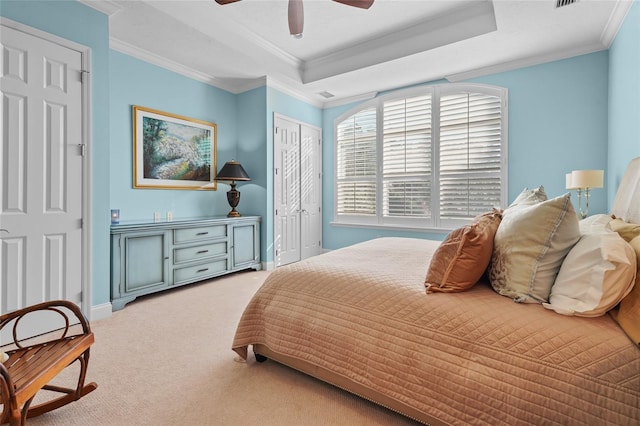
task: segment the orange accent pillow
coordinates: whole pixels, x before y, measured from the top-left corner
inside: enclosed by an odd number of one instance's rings
[[[472,223],[451,232],[440,245],[435,252],[431,260],[425,281],[426,293],[441,292],[460,292],[470,289],[482,276],[488,267],[492,254],[494,237],[502,217],[501,211],[495,210],[476,217]]]

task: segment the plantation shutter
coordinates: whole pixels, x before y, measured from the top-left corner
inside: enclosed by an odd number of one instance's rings
[[[346,214],[368,216],[376,216],[376,108],[370,108],[361,111],[338,124],[337,129],[337,156],[336,160],[337,184],[337,214]]]
[[[383,217],[431,217],[431,177],[432,173],[431,160],[432,153],[431,112],[431,94],[411,98],[388,101],[383,104],[383,174],[382,178],[383,190]]]
[[[500,97],[481,93],[456,93],[443,95],[440,99],[440,170],[439,178],[440,194],[440,219],[462,219],[471,218],[501,205],[501,157],[502,113]]]

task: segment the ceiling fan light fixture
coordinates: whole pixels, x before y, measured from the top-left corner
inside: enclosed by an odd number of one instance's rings
[[[298,39],[302,37],[304,22],[304,16],[303,5],[302,0],[289,0],[288,9],[288,18],[290,34],[295,38]]]

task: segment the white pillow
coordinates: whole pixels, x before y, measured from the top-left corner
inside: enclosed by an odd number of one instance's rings
[[[610,223],[612,219],[610,215],[604,214],[598,214],[589,216],[584,219],[579,221],[580,234],[583,235],[592,233],[597,232],[607,232],[612,230]]]
[[[590,317],[601,316],[614,307],[630,292],[634,285],[636,272],[636,256],[633,248],[616,233],[610,230],[606,232],[597,232],[583,235],[578,242],[567,255],[561,267],[551,291],[549,303],[543,303],[544,307],[555,311],[560,314]]]
[[[500,294],[512,298],[517,302],[547,302],[554,281],[564,258],[580,237],[578,219],[570,199],[568,194],[535,204],[513,205],[505,209],[502,220],[494,237],[494,249],[489,269],[489,277],[492,287]]]

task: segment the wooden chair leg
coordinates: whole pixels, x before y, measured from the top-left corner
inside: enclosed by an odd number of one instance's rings
[[[51,385],[45,385],[43,389],[65,394],[59,397],[39,404],[26,410],[23,407],[23,415],[26,413],[27,418],[35,417],[63,406],[69,403],[77,400],[91,392],[97,388],[97,384],[94,382],[84,385],[88,364],[90,350],[88,348],[81,356],[76,359],[80,364],[80,371],[77,384],[75,389]]]

